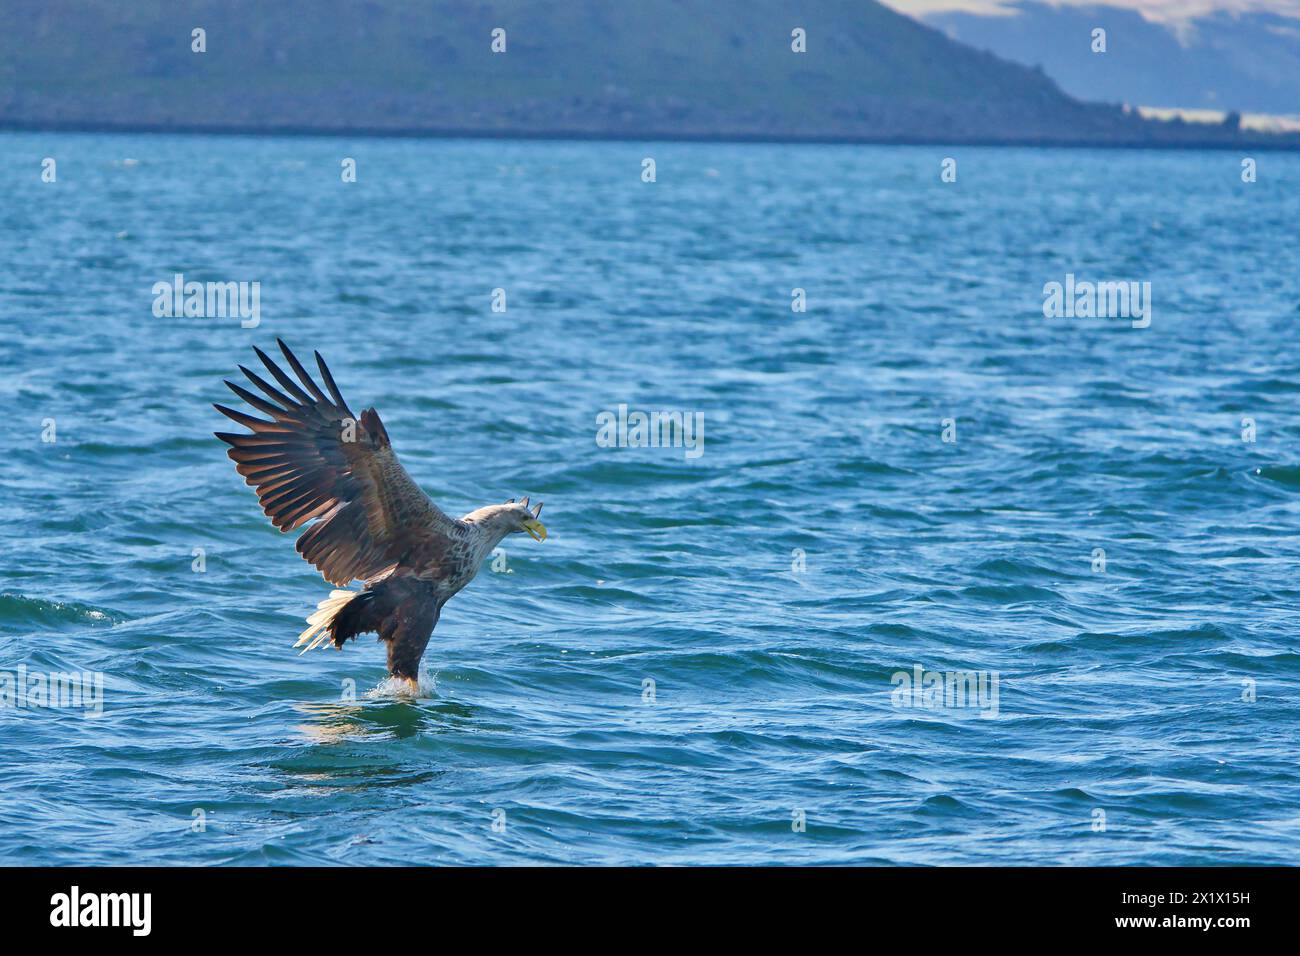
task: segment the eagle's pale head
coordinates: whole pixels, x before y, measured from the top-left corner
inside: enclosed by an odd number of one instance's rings
[[[545,526],[540,522],[539,517],[543,502],[538,502],[530,511],[528,497],[524,497],[518,503],[512,499],[506,503],[507,513],[514,522],[511,533],[525,532],[538,541],[544,541],[548,535]]]
[[[501,505],[489,505],[468,514],[462,520],[468,523],[482,527],[493,537],[499,540],[509,534],[518,533],[526,533],[538,541],[545,541],[548,532],[539,519],[542,503],[540,502],[529,510],[529,498],[525,497],[516,502],[513,498]]]

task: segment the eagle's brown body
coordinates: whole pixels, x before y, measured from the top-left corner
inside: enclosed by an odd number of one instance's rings
[[[526,500],[485,507],[456,520],[443,513],[412,480],[393,452],[386,429],[373,408],[363,410],[359,419],[349,410],[319,352],[315,356],[327,393],[319,387],[283,342],[278,343],[297,382],[259,349],[254,350],[283,392],[245,367],[239,367],[265,399],[227,380],[226,384],[249,405],[271,417],[269,422],[217,404],[222,414],[251,429],[251,434],[217,433],[248,484],[254,486],[264,512],[281,532],[315,521],[297,540],[296,550],[339,588],[358,578],[365,583],[361,592],[337,591],[321,605],[298,642],[315,648],[328,639],[339,649],[347,639],[372,631],[387,643],[389,673],[411,681],[417,680],[419,662],[445,602],[473,579],[485,558],[510,533],[525,531],[541,541],[546,534],[538,519],[541,505],[529,512]]]

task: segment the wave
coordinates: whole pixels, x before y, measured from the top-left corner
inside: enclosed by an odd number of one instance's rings
[[[128,616],[116,611],[73,602],[58,602],[6,592],[0,594],[0,625],[19,625],[27,627],[57,627],[64,624],[101,624],[109,626],[129,620]]]
[[[1012,559],[998,558],[986,560],[975,566],[974,571],[984,574],[1013,581],[1048,580],[1058,580],[1062,581],[1084,576],[1077,574],[1070,574],[1023,559]]]
[[[1029,653],[1052,653],[1066,650],[1104,652],[1131,650],[1137,646],[1145,649],[1164,647],[1185,651],[1192,647],[1202,647],[1208,644],[1219,644],[1231,640],[1232,636],[1222,628],[1213,624],[1203,624],[1191,628],[1128,634],[1124,635],[1104,632],[1082,632],[1070,638],[1038,643],[1026,648]]]
[[[1062,596],[1054,590],[1030,585],[997,586],[989,585],[979,585],[963,588],[959,593],[964,597],[979,601],[1002,604],[1063,601]]]
[[[1261,478],[1289,487],[1300,488],[1300,466],[1269,466],[1259,469],[1258,473]]]

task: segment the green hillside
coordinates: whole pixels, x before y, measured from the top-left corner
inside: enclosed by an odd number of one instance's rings
[[[869,0],[425,0],[326,0],[275,2],[244,0],[7,0],[6,30],[0,31],[0,124],[15,126],[422,132],[472,134],[1050,141],[1121,141],[1180,132],[1145,123],[1113,106],[1085,105],[1066,96],[1039,72],[967,47]],[[491,31],[498,26],[508,31],[505,54],[490,51]],[[191,53],[191,29],[206,29],[207,52]],[[791,52],[791,30],[807,30],[807,53]]]

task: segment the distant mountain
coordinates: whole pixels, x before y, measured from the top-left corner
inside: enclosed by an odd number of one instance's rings
[[[0,125],[56,127],[407,132],[421,134],[643,136],[958,142],[1238,143],[1244,135],[1231,128],[1148,122],[1113,105],[1085,104],[1067,95],[1041,72],[971,48],[871,0],[253,0],[5,0],[5,22],[0,34]],[[494,54],[489,48],[494,27],[506,30],[506,53]],[[806,30],[807,53],[791,52],[791,31]],[[191,52],[191,30],[206,30],[206,53]]]
[[[1023,2],[1015,4],[1013,16],[982,16],[963,13],[941,13],[925,17],[925,21],[961,41],[1024,65],[1038,65],[1068,93],[1083,99],[1136,105],[1300,114],[1300,20],[1268,13],[1231,14],[1217,13],[1172,27],[1147,21],[1135,11],[1107,6],[1079,7]],[[1107,30],[1107,53],[1094,55],[1090,50],[1091,31],[1098,26]]]

